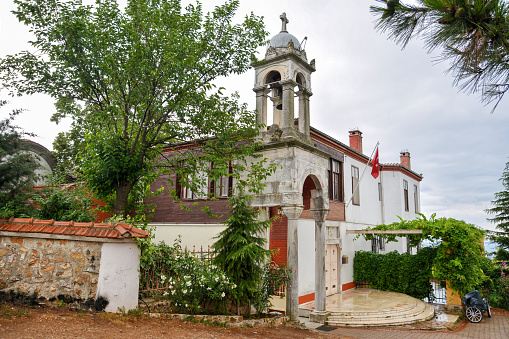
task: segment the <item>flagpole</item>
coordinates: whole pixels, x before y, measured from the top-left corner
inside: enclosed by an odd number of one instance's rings
[[[380,193],[381,217],[381,224],[385,224],[385,219],[384,196],[383,177],[380,172]]]
[[[372,159],[374,153],[379,145],[379,141],[377,141],[377,143],[374,148],[368,161],[366,164],[361,176],[355,188],[352,193],[351,197],[348,202],[346,206],[347,207],[348,207],[353,198],[353,197],[359,186],[365,174],[367,168]]]

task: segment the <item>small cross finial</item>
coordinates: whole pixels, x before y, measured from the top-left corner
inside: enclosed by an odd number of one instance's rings
[[[280,19],[282,20],[282,28],[281,32],[287,32],[287,28],[286,27],[287,23],[289,23],[289,20],[288,20],[285,12],[284,12],[280,15]]]

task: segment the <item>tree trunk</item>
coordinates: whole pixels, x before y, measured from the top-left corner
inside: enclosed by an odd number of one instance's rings
[[[135,185],[133,183],[123,182],[118,185],[115,190],[116,194],[115,202],[113,206],[115,215],[121,215],[122,217],[126,217],[129,211],[127,209],[129,193]]]

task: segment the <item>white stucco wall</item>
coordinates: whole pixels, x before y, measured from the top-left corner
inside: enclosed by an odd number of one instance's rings
[[[361,229],[365,228],[365,225],[376,225],[381,223],[381,204],[379,200],[378,189],[378,182],[380,181],[380,177],[375,180],[371,175],[371,167],[368,167],[365,171],[364,177],[361,176],[366,166],[366,165],[359,161],[345,155],[344,172],[345,198],[346,210],[345,208],[346,219],[349,223],[349,229]],[[360,205],[354,205],[351,201],[348,203],[353,194],[352,181],[352,165],[359,169],[359,180],[362,177],[358,189],[360,194]]]
[[[102,297],[109,301],[105,309],[106,312],[117,312],[119,308],[125,308],[126,311],[138,307],[139,277],[139,267],[140,261],[139,259],[140,251],[137,247],[137,243],[133,241],[128,243],[105,243],[102,245],[100,266],[96,298]]]
[[[223,224],[174,224],[166,223],[164,224],[150,224],[155,226],[155,237],[153,241],[157,243],[163,241],[169,245],[173,245],[174,241],[180,235],[182,239],[182,247],[188,246],[190,250],[194,245],[198,250],[202,245],[204,249],[216,242],[214,238],[227,227]]]
[[[310,294],[315,292],[315,228],[315,224],[314,220],[308,219],[300,219],[298,222],[299,255],[299,296]]]
[[[420,183],[414,179],[407,176],[400,172],[394,171],[382,171],[384,196],[385,223],[390,223],[399,221],[398,215],[399,216],[406,220],[414,220],[417,216],[415,209],[414,186],[417,186],[419,196],[420,194]],[[403,180],[408,181],[408,188],[409,212],[405,211],[404,197]],[[419,211],[420,209],[420,200],[418,199]]]

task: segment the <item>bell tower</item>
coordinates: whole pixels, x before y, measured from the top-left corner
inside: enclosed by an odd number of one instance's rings
[[[309,144],[311,143],[310,130],[310,124],[309,99],[312,95],[311,88],[311,73],[315,71],[314,59],[308,63],[304,47],[306,37],[301,44],[295,36],[287,32],[287,25],[289,21],[284,12],[280,17],[282,21],[282,30],[272,38],[266,52],[265,59],[252,63],[255,70],[255,84],[254,91],[256,95],[257,122],[266,126],[260,131],[260,135],[265,143],[297,139]],[[295,113],[294,97],[298,97],[298,117]],[[267,121],[268,109],[272,110],[273,121]],[[298,118],[298,125],[295,124],[295,118]],[[270,98],[271,108],[267,103]]]

